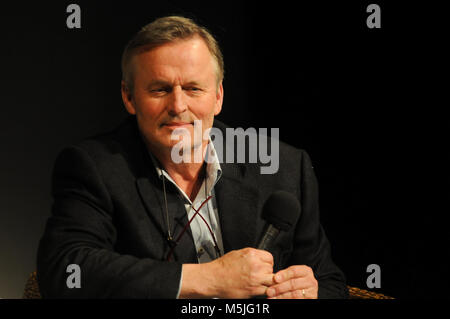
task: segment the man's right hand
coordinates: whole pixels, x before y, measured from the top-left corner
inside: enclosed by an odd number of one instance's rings
[[[232,251],[217,259],[205,264],[183,264],[183,275],[180,298],[206,297],[231,298],[249,298],[254,296],[265,295],[268,287],[274,284],[273,277],[273,257],[269,252],[252,248],[246,248],[238,250]]]

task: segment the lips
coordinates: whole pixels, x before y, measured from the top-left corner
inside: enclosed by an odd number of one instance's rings
[[[187,127],[192,125],[192,123],[188,122],[178,122],[172,121],[174,122],[169,122],[164,124],[163,126],[165,126],[169,128],[176,128]]]

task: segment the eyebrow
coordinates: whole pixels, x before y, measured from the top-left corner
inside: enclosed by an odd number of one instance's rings
[[[161,80],[153,80],[155,81],[151,81],[147,86],[148,89],[158,86],[171,86],[171,83]]]

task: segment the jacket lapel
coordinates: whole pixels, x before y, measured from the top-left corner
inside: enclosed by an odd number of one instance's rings
[[[258,191],[255,187],[244,182],[244,179],[246,167],[244,165],[228,163],[221,163],[222,173],[221,179],[216,184],[215,189],[216,199],[220,218],[222,237],[225,253],[230,251],[247,247],[255,247],[258,226],[256,222],[258,219]]]
[[[158,227],[163,238],[167,239],[168,235],[168,231],[166,211],[162,187],[154,184],[155,181],[160,184],[163,182],[157,178],[155,171],[155,176],[148,178],[141,178],[137,179],[137,187],[145,207],[149,216]],[[186,211],[183,202],[179,197],[177,192],[166,183],[167,206],[167,210],[169,218],[170,229],[174,240],[176,240],[188,222]],[[187,227],[186,231],[181,237],[173,252],[173,259],[182,262],[197,262],[196,256],[196,252],[190,227]],[[168,241],[165,256],[170,252]],[[150,161],[149,165],[153,165]]]
[[[126,121],[124,126],[118,132],[118,140],[123,149],[122,155],[127,161],[129,168],[136,178],[136,186],[139,196],[143,203],[147,213],[163,237],[166,238],[167,228],[165,221],[162,198],[161,184],[141,136],[134,116],[130,116]],[[156,236],[156,234],[151,234],[151,236]]]
[[[133,147],[138,148],[131,154],[141,154],[132,162],[138,163],[135,169],[136,176],[136,187],[149,217],[161,234],[153,234],[150,236],[161,236],[166,240],[168,236],[168,228],[162,181],[157,175],[156,170],[144,144],[139,135],[136,124],[135,126],[137,141]],[[166,183],[167,207],[171,232],[175,240],[188,222],[185,208],[183,202],[179,197],[178,193],[171,183]],[[181,238],[174,251],[175,260],[182,262],[197,262],[195,246],[190,228],[188,226],[186,232]],[[170,250],[168,241],[166,241],[167,245],[164,256],[167,256]]]

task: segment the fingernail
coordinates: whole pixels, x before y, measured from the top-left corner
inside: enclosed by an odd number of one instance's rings
[[[267,290],[267,294],[270,298],[271,297],[275,295],[275,290],[271,288],[268,288]]]

